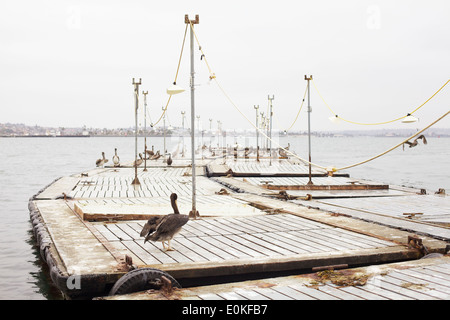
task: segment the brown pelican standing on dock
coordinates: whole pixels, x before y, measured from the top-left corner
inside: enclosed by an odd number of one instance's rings
[[[115,148],[115,154],[112,159],[113,163],[114,163],[114,167],[116,167],[120,166],[120,159],[118,155],[117,154],[117,148]]]
[[[108,162],[108,159],[105,158],[105,154],[106,153],[102,152],[102,158],[96,160],[96,165],[97,167],[104,166],[104,164]]]
[[[413,142],[407,141],[403,144],[403,151],[404,149],[404,144],[408,144],[410,148],[414,147],[418,145],[418,139],[422,139],[424,144],[426,145],[427,143],[427,141],[424,135],[421,135],[417,137]]]
[[[171,248],[170,242],[175,235],[180,232],[182,227],[187,223],[189,219],[188,215],[181,215],[178,209],[176,201],[177,199],[177,194],[172,193],[170,197],[171,203],[174,213],[159,218],[160,220],[152,218],[148,220],[146,224],[141,232],[141,236],[148,232],[145,238],[144,243],[150,240],[156,242],[156,241],[161,242],[164,249],[170,251],[175,250]],[[168,245],[168,248],[165,247],[165,241]],[[156,231],[152,232],[153,228]]]
[[[171,166],[169,165],[171,165],[173,161],[170,153],[169,156],[167,160],[167,165]]]

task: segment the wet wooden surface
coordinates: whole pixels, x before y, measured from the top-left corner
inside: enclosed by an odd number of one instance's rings
[[[185,300],[450,300],[450,256],[441,258],[426,259],[345,270],[326,271],[322,273],[314,273],[308,274],[231,283],[191,288],[177,289],[171,294],[165,294],[158,291],[148,291],[116,296],[104,297],[104,299],[119,300],[149,299],[154,300],[178,299]]]
[[[260,172],[275,177],[208,177],[207,164],[212,162],[222,171],[219,159],[203,159],[197,172],[197,207],[200,213],[200,219],[189,221],[174,239],[172,245],[177,251],[163,251],[160,243],[144,243],[139,234],[147,216],[173,213],[168,197],[173,191],[179,195],[178,205],[182,214],[187,214],[191,208],[191,168],[179,162],[177,166],[169,167],[161,161],[148,162],[148,171],[143,171],[142,164],[138,171],[140,186],[131,185],[135,170],[129,167],[113,168],[101,168],[59,179],[35,198],[34,202],[44,220],[60,259],[60,271],[69,275],[79,273],[120,273],[125,255],[129,256],[138,267],[150,266],[169,272],[175,277],[189,278],[310,268],[339,263],[349,263],[349,265],[381,263],[420,257],[420,252],[407,246],[408,235],[418,233],[430,251],[443,251],[446,244],[439,239],[450,239],[449,228],[443,223],[449,213],[447,196],[417,195],[417,190],[406,188],[391,188],[384,190],[319,191],[311,190],[312,200],[281,198],[278,191],[265,189],[260,185],[263,179],[273,179],[272,184],[297,186],[306,184],[306,178],[277,176],[277,173],[303,172],[304,166],[282,160],[272,167],[264,160],[258,166],[244,159],[228,166],[233,171],[245,173]],[[315,181],[324,185],[357,184],[370,184],[346,177],[316,177]],[[299,298],[307,294],[292,286],[269,292],[267,298],[284,295],[288,292]],[[298,190],[287,190],[288,195],[300,195]],[[407,217],[403,213],[419,213],[424,214]],[[258,296],[261,292],[249,293]]]

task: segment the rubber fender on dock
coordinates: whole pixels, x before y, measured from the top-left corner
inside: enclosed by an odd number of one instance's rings
[[[118,280],[111,289],[109,294],[110,296],[115,295],[124,294],[148,290],[153,289],[157,290],[161,288],[163,282],[161,277],[163,276],[170,280],[172,287],[181,288],[181,285],[177,281],[177,280],[167,273],[158,269],[152,268],[140,268],[131,271],[127,273]]]
[[[441,257],[444,255],[440,253],[431,253],[429,254],[428,254],[422,257],[421,259],[425,259],[434,258]]]

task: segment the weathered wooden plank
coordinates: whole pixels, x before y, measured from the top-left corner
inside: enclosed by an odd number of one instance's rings
[[[101,234],[106,240],[111,242],[120,241],[120,239],[104,225],[102,224],[95,224],[95,227]]]
[[[313,297],[314,299],[323,300],[339,300],[338,298],[325,292],[321,291],[317,289],[308,287],[303,285],[294,284],[290,284],[289,286],[294,289],[306,295]]]
[[[123,231],[115,224],[106,224],[107,229],[110,231],[120,239],[118,240],[133,240],[133,238]]]
[[[147,265],[158,265],[162,263],[141,246],[134,241],[130,240],[126,240],[128,241],[122,241],[122,244],[128,249],[137,257],[143,262]]]
[[[235,292],[231,292],[233,291],[229,292],[221,292],[217,294],[222,297],[226,300],[248,300],[245,297],[240,295]]]
[[[253,290],[262,295],[272,300],[292,300],[294,299],[290,297],[270,288],[254,288]]]
[[[269,300],[269,298],[253,290],[249,290],[241,288],[237,288],[233,290],[239,295],[249,300]]]
[[[220,237],[202,237],[202,241],[206,242],[216,247],[220,248],[224,251],[228,253],[234,258],[249,258],[250,256],[242,251],[238,250],[231,246],[223,242],[219,241]]]
[[[314,298],[299,291],[294,289],[294,288],[287,286],[275,286],[277,287],[272,287],[272,289],[285,295],[293,299],[294,300],[315,300]]]
[[[211,238],[209,237],[192,237],[187,241],[190,241],[194,243],[208,251],[213,253],[223,259],[223,260],[235,258],[235,256],[231,255],[226,250],[222,250],[222,248],[218,247],[205,240]]]
[[[267,256],[253,248],[246,246],[229,238],[228,239],[229,235],[224,235],[226,236],[217,236],[211,237],[229,246],[254,258],[257,257],[262,257]]]
[[[257,244],[272,251],[282,255],[291,255],[295,253],[295,251],[290,250],[283,246],[281,242],[273,241],[268,241],[269,239],[271,240],[273,239],[261,237],[260,234],[242,234],[241,237],[252,242]]]
[[[280,233],[262,233],[255,235],[256,236],[262,240],[282,246],[284,248],[289,248],[289,250],[296,254],[305,253],[309,252],[308,251],[300,247],[297,242],[282,236]]]
[[[190,240],[191,238],[187,239],[189,238],[178,237],[177,240],[178,242],[183,244],[186,247],[197,253],[199,255],[205,258],[210,261],[217,261],[224,260],[223,258],[212,252],[195,243]]]
[[[416,288],[422,287],[412,283],[407,283],[403,281],[388,274],[383,277],[383,283],[385,283],[393,290],[400,293],[418,300],[431,300],[436,298],[421,289]]]
[[[419,270],[407,270],[396,270],[396,273],[391,274],[391,276],[403,279],[408,279],[407,281],[413,283],[426,284],[427,287],[432,288],[443,293],[447,292],[447,297],[449,297],[449,289],[450,287],[447,280],[438,276],[431,275],[424,273]]]
[[[335,286],[327,284],[328,285],[320,286],[319,285],[318,290],[326,293],[337,298],[337,299],[346,300],[364,300],[360,297],[344,291],[340,288],[336,288]]]
[[[360,287],[356,286],[346,286],[348,287],[343,287],[339,289],[341,290],[350,293],[356,296],[366,300],[388,300],[388,298],[381,296],[365,290],[360,289]]]

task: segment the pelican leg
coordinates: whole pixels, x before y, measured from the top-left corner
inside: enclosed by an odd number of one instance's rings
[[[162,241],[162,245],[164,250],[166,250],[165,246],[164,241]]]
[[[168,240],[168,247],[166,251],[173,251],[175,250],[171,247],[170,243],[170,240]]]

